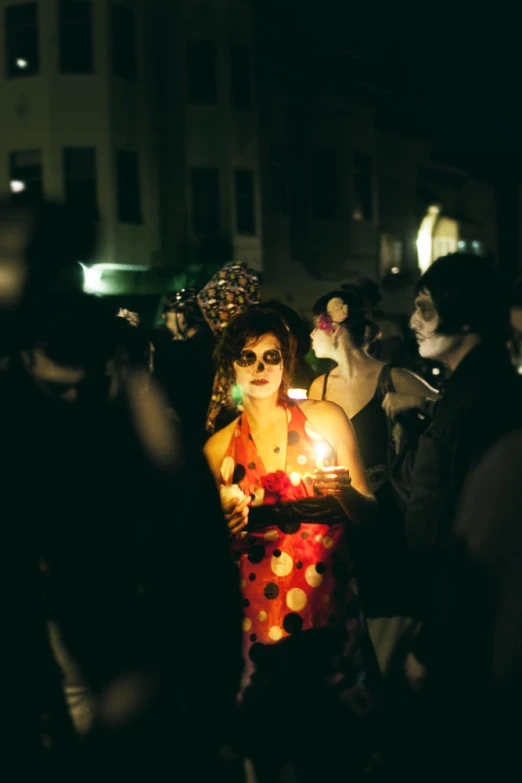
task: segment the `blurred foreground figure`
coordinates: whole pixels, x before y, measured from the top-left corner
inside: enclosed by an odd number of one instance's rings
[[[455,528],[455,536],[439,607],[439,625],[441,633],[427,677],[424,695],[425,733],[431,747],[430,762],[433,778],[439,780],[451,770],[454,779],[521,780],[522,762],[520,755],[520,738],[522,727],[522,547],[522,429],[503,438],[486,456],[467,483]],[[418,766],[411,777],[418,780]]]
[[[10,341],[9,362],[0,379],[3,496],[5,557],[1,575],[4,580],[4,676],[3,702],[7,723],[3,761],[16,760],[20,780],[33,761],[48,761],[55,779],[113,779],[117,776],[159,780],[190,763],[196,778],[221,770],[220,747],[228,741],[241,665],[239,596],[235,570],[229,558],[226,530],[213,483],[203,461],[186,463],[180,436],[164,412],[166,406],[154,386],[144,393],[143,375],[131,365],[122,373],[122,357],[128,347],[116,318],[99,299],[77,292],[36,293],[28,275],[24,287],[33,289]],[[201,534],[206,547],[198,547],[198,562],[206,577],[195,579],[190,553]],[[22,269],[30,236],[19,244]],[[214,597],[210,603],[206,578],[212,580]],[[40,246],[42,264],[52,248]],[[47,751],[42,750],[42,717],[45,728]]]

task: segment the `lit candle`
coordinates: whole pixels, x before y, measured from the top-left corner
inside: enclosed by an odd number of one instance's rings
[[[314,444],[314,448],[316,455],[316,466],[318,470],[324,470],[324,459],[327,453],[328,449],[327,445],[324,442],[320,441]]]

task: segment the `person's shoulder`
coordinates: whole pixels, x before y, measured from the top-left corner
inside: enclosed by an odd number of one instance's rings
[[[423,396],[429,396],[436,400],[438,392],[419,376],[410,370],[400,367],[391,367],[392,380],[397,392],[411,394],[417,394]]]
[[[326,400],[320,400],[308,399],[298,403],[305,416],[311,420],[321,418],[330,420],[345,419],[346,415],[342,407],[333,402]]]
[[[326,373],[324,373],[320,375],[314,378],[314,379],[310,385],[310,391],[314,389],[322,389],[326,375]]]
[[[237,419],[234,420],[211,436],[209,438],[206,442],[204,447],[204,451],[207,455],[210,453],[215,454],[221,451],[226,451],[236,427]]]

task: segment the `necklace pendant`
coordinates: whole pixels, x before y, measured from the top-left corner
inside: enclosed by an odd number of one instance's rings
[[[280,452],[280,447],[278,446],[274,446],[273,450],[276,454]]]

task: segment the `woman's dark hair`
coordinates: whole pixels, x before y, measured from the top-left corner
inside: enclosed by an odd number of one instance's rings
[[[370,304],[356,285],[347,285],[341,290],[333,291],[317,300],[313,308],[313,313],[317,316],[326,313],[328,304],[333,298],[340,298],[348,308],[348,317],[342,322],[342,326],[348,330],[357,347],[362,347],[373,342],[380,332],[379,326],[369,318]]]
[[[287,325],[296,341],[297,359],[304,358],[310,349],[311,344],[309,324],[291,307],[275,299],[273,300],[264,300],[263,305],[264,309],[269,309],[274,311],[280,315]]]
[[[502,282],[497,268],[492,260],[474,255],[462,253],[455,253],[438,258],[421,277],[416,286],[416,293],[429,293],[436,308],[439,319],[438,334],[456,334],[468,331],[479,334],[485,339],[508,340],[510,333],[510,323],[507,291]]]
[[[264,335],[273,334],[280,343],[283,362],[283,394],[285,394],[290,384],[294,366],[296,351],[296,342],[285,321],[277,311],[262,306],[253,306],[234,318],[223,333],[214,354],[214,358],[218,368],[224,372],[231,384],[235,381],[234,363],[238,358],[245,345],[252,340],[256,341]]]

